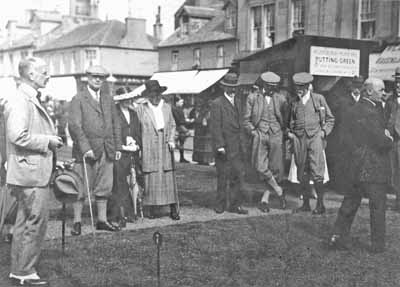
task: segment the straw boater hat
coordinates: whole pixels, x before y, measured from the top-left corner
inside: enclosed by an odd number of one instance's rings
[[[156,80],[147,80],[144,85],[145,85],[145,89],[142,93],[141,96],[144,97],[148,95],[149,93],[153,92],[162,93],[167,90],[167,87],[165,86],[160,86],[159,82]]]
[[[221,84],[219,85],[230,87],[235,87],[239,86],[238,80],[238,76],[234,73],[227,73],[224,78],[219,82]]]

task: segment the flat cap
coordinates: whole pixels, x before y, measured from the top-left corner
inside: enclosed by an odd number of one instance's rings
[[[94,66],[89,66],[86,71],[86,73],[92,75],[96,75],[100,76],[107,77],[109,76],[109,72],[103,67],[99,65],[92,65]]]
[[[311,83],[313,80],[313,76],[310,74],[306,72],[302,72],[294,74],[292,78],[295,85],[305,85]]]
[[[269,85],[274,85],[272,86],[278,85],[281,79],[278,75],[273,72],[269,71],[262,73],[260,77],[263,82]]]

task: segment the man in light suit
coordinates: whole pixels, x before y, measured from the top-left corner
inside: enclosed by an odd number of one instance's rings
[[[111,194],[113,182],[113,172],[114,160],[119,160],[121,156],[122,145],[121,144],[121,134],[119,118],[116,109],[112,96],[103,89],[103,84],[109,73],[101,66],[92,66],[87,69],[88,85],[81,89],[71,102],[68,122],[69,130],[73,143],[72,157],[76,160],[75,170],[84,178],[83,159],[84,157],[87,163],[89,187],[95,196],[97,208],[97,212],[98,220],[96,226],[96,230],[116,231],[120,228],[107,220],[107,202]],[[84,196],[80,196],[78,201],[74,203],[73,207],[74,211],[74,223],[70,234],[77,236],[81,234],[81,218]]]
[[[21,82],[15,97],[9,99],[5,110],[8,158],[7,162],[8,168],[6,180],[18,202],[18,208],[11,250],[11,269],[10,278],[14,284],[26,286],[44,286],[49,283],[39,277],[35,268],[41,251],[41,246],[46,233],[49,212],[48,206],[50,192],[49,183],[53,167],[53,158],[55,150],[62,146],[62,139],[57,136],[52,120],[37,99],[39,88],[44,88],[49,78],[46,64],[40,58],[28,58],[20,62],[19,67]]]
[[[220,82],[223,91],[216,100],[214,100],[211,107],[210,128],[214,145],[217,174],[217,204],[215,209],[216,213],[223,213],[226,209],[230,212],[241,214],[246,214],[249,212],[241,207],[242,193],[244,179],[243,168],[244,156],[241,135],[241,124],[238,104],[235,98],[236,89],[238,85],[237,75],[229,72]]]
[[[274,73],[269,71],[261,74],[259,81],[261,82],[260,91],[250,94],[247,99],[246,108],[243,125],[245,130],[250,136],[252,140],[251,151],[251,161],[252,165],[257,171],[261,178],[266,184],[266,188],[262,197],[259,209],[263,212],[269,212],[269,207],[270,187],[274,190],[280,199],[281,208],[285,210],[286,204],[285,196],[282,189],[278,183],[283,180],[283,135],[285,131],[285,119],[287,114],[288,106],[285,96],[278,92],[278,85],[280,81],[280,77]]]

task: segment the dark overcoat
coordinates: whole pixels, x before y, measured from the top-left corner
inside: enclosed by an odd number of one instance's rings
[[[350,117],[350,131],[354,139],[354,149],[352,153],[351,163],[351,172],[353,183],[363,182],[370,183],[386,184],[390,183],[391,174],[389,153],[392,146],[392,142],[385,134],[385,119],[381,107],[378,107],[379,103],[375,103],[368,99],[363,97],[351,112]]]
[[[89,92],[88,87],[84,86],[72,100],[70,105],[70,109],[68,115],[68,125],[70,134],[73,141],[73,146],[72,155],[78,162],[82,161],[83,154],[90,150],[93,150],[96,160],[99,159],[104,150],[108,159],[114,160],[116,151],[121,150],[121,134],[119,118],[117,114],[115,105],[111,96],[106,92],[102,90],[100,93],[100,103],[95,100]]]
[[[223,92],[221,92],[218,97],[213,102],[211,106],[210,127],[211,135],[212,133],[214,152],[216,153],[219,148],[225,148],[227,159],[231,159],[243,153],[243,143],[241,131],[241,124],[239,108],[237,105],[238,103],[235,98],[235,106],[233,106],[225,96]]]

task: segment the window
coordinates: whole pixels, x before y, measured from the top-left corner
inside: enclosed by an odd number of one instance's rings
[[[369,39],[374,38],[375,34],[375,25],[376,21],[375,16],[375,1],[373,0],[360,0],[361,2],[360,8],[359,25],[359,38],[364,39]]]
[[[305,5],[304,0],[292,0],[292,34],[304,34],[305,10]]]
[[[172,51],[172,56],[171,61],[172,65],[171,66],[171,70],[174,71],[178,70],[179,54],[179,52],[177,51]]]
[[[264,48],[270,47],[274,44],[275,32],[275,6],[276,5],[273,4],[269,5],[265,5],[264,8],[265,32],[264,43]]]
[[[85,49],[87,64],[88,62],[90,66],[91,65],[95,63],[97,56],[97,51],[94,49],[87,49],[86,51]]]
[[[200,48],[195,48],[193,51],[193,66],[198,68],[199,66],[200,68],[201,62],[201,52]]]
[[[262,6],[252,7],[252,49],[258,49],[262,48]]]
[[[252,50],[271,47],[274,43],[275,37],[275,4],[269,4],[267,5],[252,7],[251,14],[252,18],[251,29],[251,48]]]
[[[182,34],[188,34],[189,30],[189,17],[186,15],[185,14],[182,18],[182,22],[181,27]]]
[[[225,11],[225,21],[226,29],[232,29],[236,28],[236,10],[234,6],[230,5],[229,5]]]
[[[224,67],[224,46],[218,46],[217,49],[217,68],[221,68]]]

